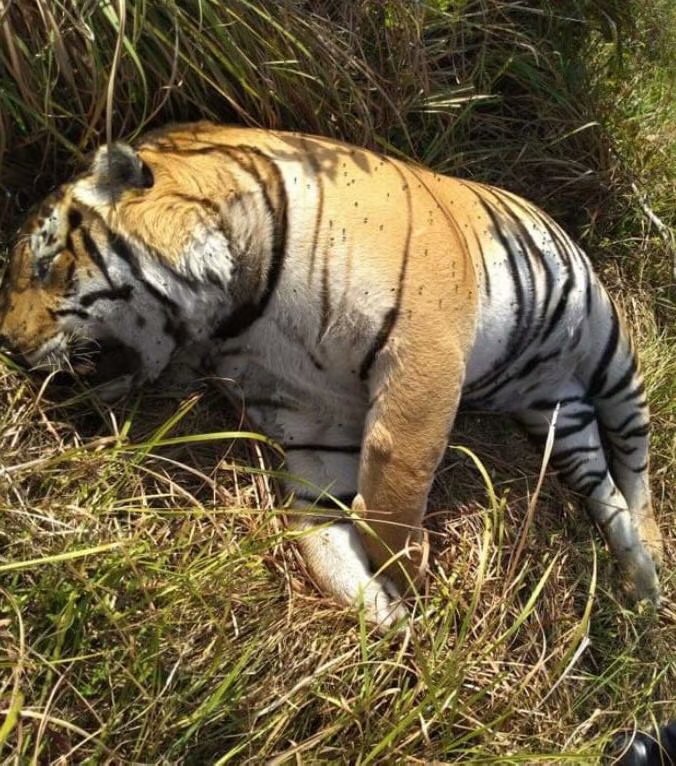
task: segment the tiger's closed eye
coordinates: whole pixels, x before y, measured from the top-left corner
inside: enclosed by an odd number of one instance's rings
[[[34,271],[35,275],[40,281],[44,281],[48,276],[55,257],[55,255],[49,255],[41,258],[36,262]]]
[[[67,251],[67,247],[62,247],[57,251],[41,257],[37,260],[34,266],[34,274],[37,279],[42,282],[46,282],[52,273],[56,263]]]

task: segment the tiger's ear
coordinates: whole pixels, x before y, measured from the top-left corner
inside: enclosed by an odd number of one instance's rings
[[[90,176],[93,181],[94,190],[102,196],[114,198],[125,190],[151,187],[153,183],[152,171],[141,159],[136,151],[125,143],[117,142],[110,145],[101,146],[96,153],[90,169]]]

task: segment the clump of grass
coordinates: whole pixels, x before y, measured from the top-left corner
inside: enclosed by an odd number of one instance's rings
[[[358,618],[326,602],[313,590],[285,532],[275,482],[279,453],[254,436],[215,392],[145,392],[113,411],[85,394],[59,398],[5,365],[0,367],[0,717],[0,753],[16,762],[351,762],[593,763],[615,728],[664,721],[675,713],[674,525],[665,524],[664,610],[634,614],[618,603],[611,560],[580,514],[579,504],[554,481],[545,481],[526,537],[520,533],[540,472],[540,459],[513,428],[486,414],[464,415],[452,439],[480,457],[485,470],[465,451],[450,449],[431,500],[432,573],[409,637],[378,639]],[[663,520],[674,516],[674,387],[672,249],[674,157],[668,57],[673,51],[673,9],[665,0],[543,3],[536,7],[511,0],[408,2],[143,2],[128,0],[107,4],[33,0],[0,6],[0,165],[3,191],[0,225],[6,235],[24,210],[110,135],[132,137],[149,125],[200,117],[323,133],[413,157],[439,169],[505,185],[539,202],[580,235],[630,315],[645,369],[654,423],[653,490]]]

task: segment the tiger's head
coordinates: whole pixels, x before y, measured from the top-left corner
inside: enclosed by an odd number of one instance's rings
[[[169,168],[163,154],[150,147],[144,153],[121,143],[99,149],[89,170],[51,194],[31,213],[17,235],[0,288],[0,348],[24,366],[48,372],[64,370],[86,376],[97,385],[116,380],[108,388],[110,398],[143,381],[157,378],[178,348],[199,339],[217,313],[228,310],[228,279],[233,268],[229,241],[212,219],[215,212],[202,204],[190,185],[205,181],[188,173],[181,177]]]

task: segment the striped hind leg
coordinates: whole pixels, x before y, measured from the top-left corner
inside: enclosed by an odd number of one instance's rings
[[[663,554],[662,539],[653,511],[649,481],[649,415],[643,382],[637,370],[633,355],[627,354],[622,365],[612,365],[599,385],[591,385],[587,394],[592,396],[598,417],[611,457],[610,463],[612,473],[618,487],[626,499],[642,540],[648,548],[657,564],[661,564]]]
[[[629,500],[617,486],[609,469],[607,458],[602,445],[596,408],[588,398],[586,388],[578,381],[569,381],[549,399],[533,402],[530,407],[516,413],[517,418],[538,440],[546,437],[554,408],[558,402],[560,406],[557,420],[551,460],[552,466],[558,470],[560,478],[576,492],[583,496],[591,516],[604,535],[612,552],[618,561],[633,596],[639,600],[648,599],[655,603],[659,602],[659,588],[654,559],[639,530],[640,518],[630,510]]]
[[[638,368],[636,355],[622,318],[614,304],[602,289],[598,288],[589,321],[595,329],[596,340],[585,357],[579,363],[578,376],[585,384],[587,398],[593,402],[610,457],[610,468],[617,485],[627,502],[642,540],[651,552],[654,560],[659,564],[662,557],[662,543],[659,528],[654,517],[650,493],[648,464],[649,415],[644,384]]]

